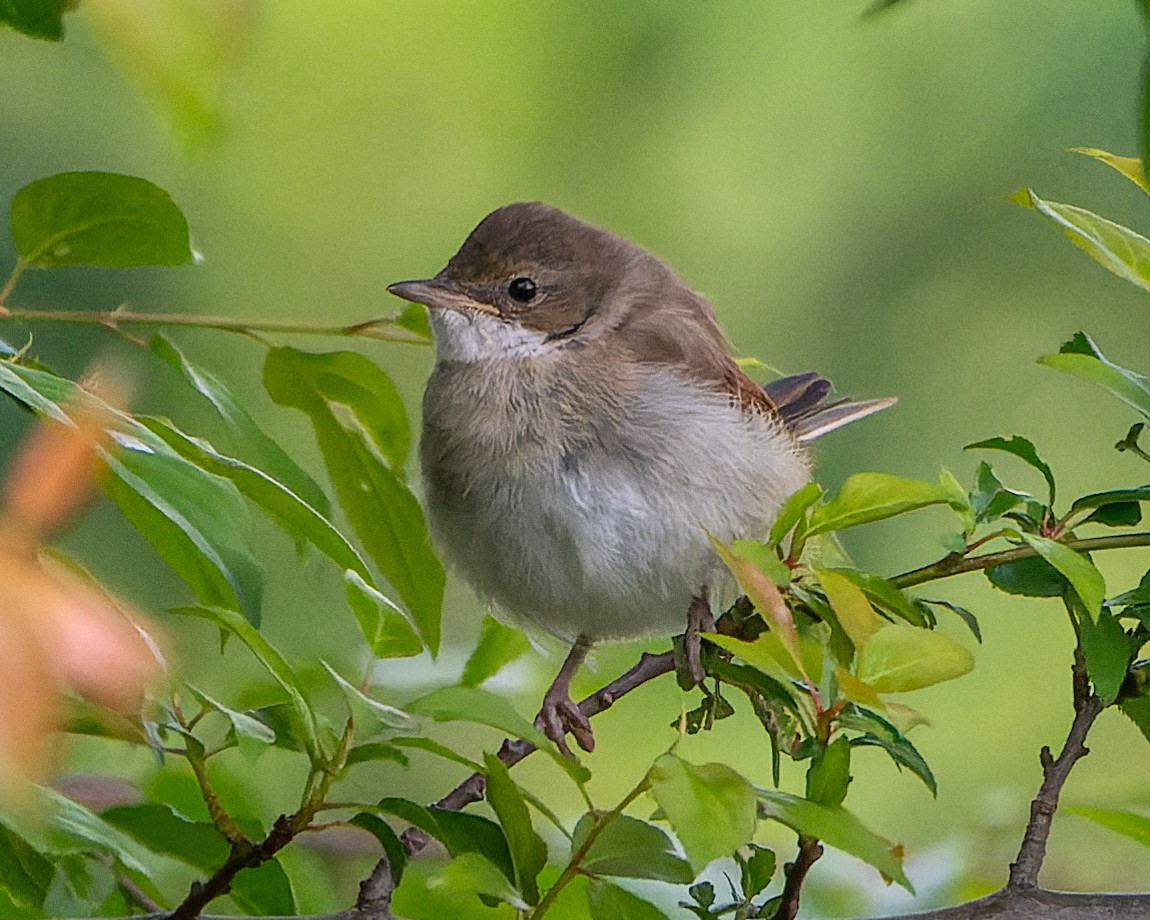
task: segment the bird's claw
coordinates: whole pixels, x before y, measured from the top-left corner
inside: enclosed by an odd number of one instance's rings
[[[574,759],[574,755],[566,742],[565,735],[569,732],[583,751],[590,752],[594,750],[594,739],[589,719],[565,691],[552,688],[545,696],[540,711],[534,723],[549,739],[553,741],[565,756]]]

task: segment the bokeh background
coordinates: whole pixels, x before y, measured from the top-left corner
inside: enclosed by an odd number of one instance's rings
[[[1135,155],[1145,29],[1131,0],[916,0],[864,21],[862,0],[699,3],[601,0],[576,4],[522,0],[386,2],[267,0],[83,0],[60,46],[0,33],[0,200],[35,178],[69,169],[105,169],[145,176],[170,191],[187,214],[204,264],[189,269],[28,273],[11,302],[25,307],[160,310],[347,323],[398,311],[385,285],[437,271],[484,213],[510,200],[545,199],[653,249],[710,299],[737,349],[786,372],[818,368],[854,395],[899,395],[898,407],[820,442],[818,479],[831,488],[857,470],[933,478],[943,465],[968,482],[978,461],[961,446],[992,435],[1027,434],[1057,472],[1064,495],[1146,481],[1146,465],[1111,448],[1135,418],[1110,397],[1033,363],[1082,328],[1117,362],[1150,371],[1150,315],[1144,295],[1100,269],[1034,214],[1006,201],[1022,185],[1142,229],[1150,225],[1146,197],[1104,166],[1065,150],[1082,144]],[[878,752],[862,752],[848,804],[869,826],[906,846],[916,902],[885,886],[862,864],[832,855],[811,877],[811,916],[921,909],[987,892],[1004,882],[1039,775],[1038,748],[1060,743],[1069,721],[1070,634],[1058,603],[1005,598],[972,575],[926,592],[970,606],[983,626],[973,674],[907,698],[933,722],[912,735],[940,780],[937,800]],[[183,672],[224,698],[245,692],[242,652],[221,652],[210,630],[163,613],[188,597],[143,541],[106,506],[97,506],[66,540],[65,546],[174,633]],[[298,561],[287,539],[255,529],[270,576],[266,631],[298,661],[348,662],[355,628],[323,560]],[[137,370],[139,406],[211,435],[210,419],[140,348],[106,330],[3,324],[0,337],[73,374],[98,353],[120,354]],[[597,722],[594,791],[609,803],[672,741],[679,691],[647,686]],[[1149,851],[1069,814],[1057,818],[1043,883],[1072,890],[1145,889]],[[1150,748],[1130,723],[1108,712],[1064,794],[1067,803],[1150,811]],[[247,396],[268,428],[319,471],[303,419],[274,408],[259,389],[260,345],[219,333],[182,332],[173,337]],[[448,646],[439,660],[387,664],[378,676],[399,701],[457,677],[483,613],[466,589],[453,581],[445,610]],[[941,556],[947,514],[923,511],[916,520],[866,526],[847,540],[860,563],[891,575]],[[679,748],[689,760],[726,760],[763,785],[769,782],[769,746],[743,714]],[[344,857],[335,844],[288,857],[307,878],[301,909],[342,907],[368,856]],[[360,347],[394,376],[416,419],[429,348],[295,339],[302,348]],[[270,753],[227,793],[265,816],[285,807],[297,767]],[[416,769],[364,769],[364,787],[432,800],[460,777],[437,762],[419,760]],[[560,656],[546,644],[491,682],[530,715]],[[74,744],[67,768],[149,776],[151,760],[93,741]],[[1114,591],[1129,589],[1148,565],[1145,550],[1098,559]],[[600,649],[583,689],[608,681],[637,657],[636,645]],[[529,763],[521,774],[573,817],[580,803],[555,796],[551,767]],[[15,407],[0,403],[0,456],[9,451],[27,422]],[[1037,474],[1003,456],[994,465],[1013,486],[1039,490]],[[0,238],[0,275],[15,259],[7,234]],[[148,781],[182,795],[176,775]]]

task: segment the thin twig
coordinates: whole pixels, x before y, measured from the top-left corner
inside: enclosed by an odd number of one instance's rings
[[[1027,544],[1000,551],[971,557],[953,553],[933,563],[890,578],[891,582],[900,588],[907,588],[969,572],[982,570],[1005,563],[1038,555],[1036,550]],[[1061,541],[1064,546],[1077,552],[1084,553],[1100,550],[1150,546],[1150,532],[1136,532],[1083,539]]]
[[[799,842],[799,849],[795,859],[784,868],[785,882],[778,907],[772,920],[792,920],[798,913],[802,886],[810,869],[823,854],[823,848],[817,839],[800,835]]]
[[[636,664],[619,678],[583,700],[578,704],[581,711],[590,718],[608,709],[620,698],[648,681],[674,670],[674,659],[672,651],[656,655],[644,652]],[[482,800],[485,790],[485,776],[481,773],[474,773],[434,804],[436,808],[458,812],[467,805]],[[536,750],[535,746],[526,741],[505,739],[497,755],[502,762],[509,767],[517,764]],[[417,828],[409,827],[401,837],[407,854],[415,855],[429,843],[429,837]]]
[[[430,344],[428,339],[399,325],[394,317],[381,317],[351,324],[333,324],[311,323],[288,320],[265,320],[220,316],[210,316],[187,313],[141,313],[120,309],[109,311],[80,311],[9,308],[0,314],[0,320],[23,322],[49,322],[105,326],[111,329],[134,325],[195,327],[249,335],[262,332],[289,334],[362,337],[413,344]]]
[[[1036,888],[1039,874],[1044,858],[1053,817],[1057,809],[1061,791],[1075,763],[1089,752],[1085,745],[1087,735],[1094,722],[1105,707],[1099,697],[1091,692],[1084,659],[1080,643],[1075,650],[1073,670],[1073,700],[1075,715],[1062,750],[1057,758],[1053,758],[1049,747],[1043,747],[1040,756],[1043,769],[1043,780],[1038,793],[1031,804],[1030,816],[1017,857],[1010,867],[1007,889],[1023,889]]]

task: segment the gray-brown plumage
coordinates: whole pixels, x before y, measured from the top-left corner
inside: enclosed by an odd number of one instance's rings
[[[637,246],[539,202],[503,206],[485,218],[435,278],[391,285],[393,294],[429,306],[437,360],[425,393],[421,455],[431,530],[450,563],[504,615],[577,643],[546,701],[540,723],[558,741],[571,728],[582,746],[590,745],[590,730],[567,696],[567,682],[594,640],[681,632],[694,599],[730,593],[732,582],[710,544],[708,533],[723,541],[766,534],[781,504],[809,479],[809,462],[802,441],[888,405],[890,400],[825,404],[830,384],[814,373],[782,379],[762,388],[740,370],[706,300],[683,285],[667,265]]]

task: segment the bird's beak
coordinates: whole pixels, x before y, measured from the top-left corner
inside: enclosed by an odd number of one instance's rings
[[[499,316],[497,310],[491,305],[474,299],[455,283],[446,279],[432,278],[434,279],[402,281],[391,284],[387,289],[390,293],[405,300],[436,309],[448,309],[464,312],[481,312]]]

